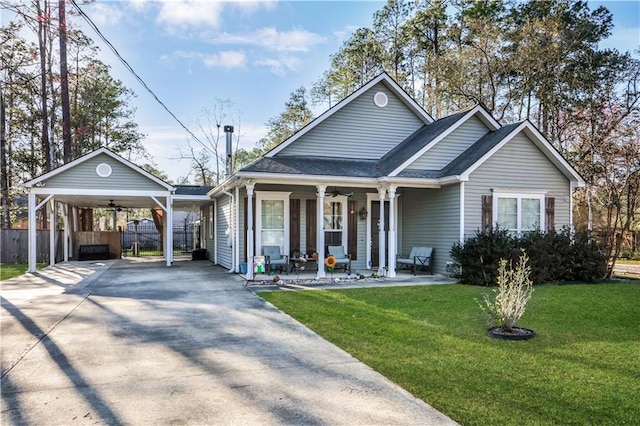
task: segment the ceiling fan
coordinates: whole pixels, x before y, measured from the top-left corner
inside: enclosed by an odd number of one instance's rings
[[[346,196],[349,198],[353,198],[354,194],[354,192],[352,191],[348,193],[343,193],[336,187],[334,187],[333,191],[328,191],[328,192],[331,196],[332,197],[342,196]]]
[[[123,207],[114,203],[114,200],[110,200],[110,201],[107,205],[108,208],[113,209],[119,212],[123,210]]]

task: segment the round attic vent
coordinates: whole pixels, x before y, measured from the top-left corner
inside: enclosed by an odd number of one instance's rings
[[[110,165],[105,163],[100,163],[96,168],[96,172],[98,176],[103,177],[109,177],[112,173],[112,169]]]
[[[374,101],[375,105],[381,108],[385,107],[388,103],[388,98],[386,94],[382,92],[377,92],[374,96]]]

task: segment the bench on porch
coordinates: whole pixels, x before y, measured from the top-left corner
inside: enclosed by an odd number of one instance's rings
[[[408,257],[403,257],[398,254],[396,261],[397,269],[401,269],[403,267],[408,267],[413,270],[415,276],[418,268],[427,269],[433,274],[432,264],[433,262],[433,247],[413,247]]]
[[[87,260],[104,260],[109,259],[109,244],[91,244],[89,245],[80,245],[78,251],[78,260],[82,261]]]

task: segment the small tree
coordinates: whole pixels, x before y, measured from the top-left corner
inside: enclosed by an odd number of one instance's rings
[[[503,332],[512,332],[516,322],[523,314],[527,304],[531,297],[533,290],[532,283],[529,277],[531,271],[528,265],[528,257],[523,250],[515,269],[509,262],[509,267],[506,259],[501,259],[497,274],[497,283],[498,287],[493,289],[494,296],[485,295],[484,300],[484,305],[480,304],[481,309],[490,316],[493,320],[497,321],[498,325]]]

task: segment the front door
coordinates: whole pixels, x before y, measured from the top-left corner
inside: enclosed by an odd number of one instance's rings
[[[371,231],[370,229],[371,236],[371,267],[379,267],[380,244],[379,237],[380,213],[380,201],[371,201]],[[389,205],[385,201],[384,208],[384,227],[385,235],[388,235],[389,225]],[[385,238],[385,253],[388,253],[388,238]]]

